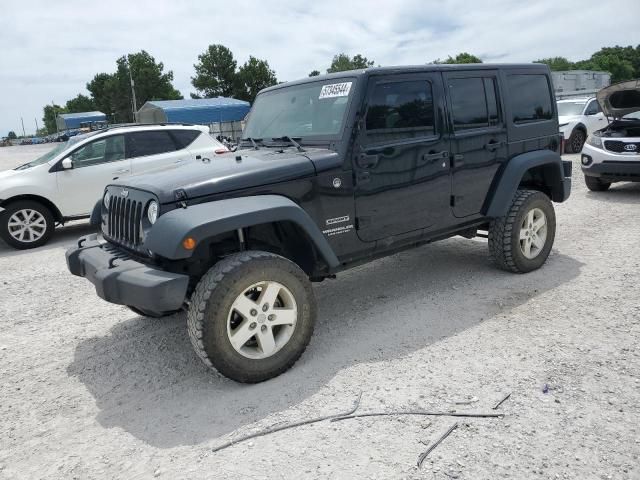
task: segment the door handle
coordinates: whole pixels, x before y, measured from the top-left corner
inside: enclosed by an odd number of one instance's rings
[[[174,164],[178,164],[183,162],[183,159],[179,159],[175,161],[174,160]]]
[[[489,151],[494,151],[507,143],[503,141],[498,141],[492,140],[488,143],[483,146]]]
[[[444,151],[438,152],[431,151],[426,154],[424,154],[422,158],[424,162],[430,163],[438,161],[442,159],[445,159],[449,157],[449,153],[448,151]]]
[[[362,153],[357,158],[357,163],[359,167],[364,168],[373,168],[378,164],[379,160],[379,155],[376,154],[372,155]]]
[[[129,171],[129,169],[122,169],[112,172],[112,174],[121,174],[128,173]]]

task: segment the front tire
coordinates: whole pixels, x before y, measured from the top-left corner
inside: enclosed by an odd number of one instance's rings
[[[55,228],[55,221],[52,213],[50,209],[39,202],[28,200],[21,200],[10,204],[0,215],[0,237],[9,245],[17,249],[29,249],[38,247],[47,243],[53,235]]]
[[[584,131],[579,129],[574,129],[568,140],[567,145],[569,151],[566,153],[577,153],[581,152],[583,146],[586,140],[586,135]]]
[[[192,297],[187,317],[188,331],[191,342],[197,354],[207,366],[212,367],[225,376],[238,382],[249,383],[261,382],[279,375],[290,368],[303,353],[311,338],[316,317],[316,305],[310,281],[307,276],[295,263],[275,254],[259,251],[247,251],[231,255],[213,266],[200,280]]]
[[[589,190],[599,192],[608,190],[612,184],[610,182],[606,182],[597,177],[593,177],[591,176],[585,175],[585,181],[586,185]]]
[[[518,190],[506,216],[494,219],[490,224],[488,241],[491,259],[500,269],[516,273],[525,273],[540,268],[546,260],[552,248],[555,236],[556,225],[555,212],[549,197],[543,193],[531,190]]]

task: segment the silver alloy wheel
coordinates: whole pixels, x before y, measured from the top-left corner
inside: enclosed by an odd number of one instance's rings
[[[520,228],[519,242],[522,253],[528,259],[533,259],[537,257],[543,249],[546,243],[547,235],[547,219],[545,214],[540,208],[533,208],[527,212],[523,219]]]
[[[296,302],[291,291],[278,282],[264,281],[252,285],[236,298],[227,317],[227,332],[230,343],[236,351],[245,357],[252,359],[262,359],[272,356],[285,346],[291,338],[296,325],[298,313]]]
[[[46,219],[39,211],[32,209],[23,209],[15,212],[8,220],[8,230],[10,235],[17,241],[25,243],[31,243],[40,239],[45,233],[47,229],[47,223]]]

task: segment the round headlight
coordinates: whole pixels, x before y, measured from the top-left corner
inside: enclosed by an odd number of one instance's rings
[[[104,196],[103,201],[104,206],[108,211],[109,207],[111,196],[109,192],[106,192]]]
[[[153,225],[156,221],[158,217],[158,203],[155,201],[151,201],[148,206],[147,213],[147,217],[150,223]]]

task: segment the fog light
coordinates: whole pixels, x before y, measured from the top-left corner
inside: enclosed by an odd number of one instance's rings
[[[196,245],[196,241],[193,237],[188,237],[183,240],[182,245],[186,250],[192,250],[194,249]]]
[[[582,155],[581,157],[581,161],[582,165],[587,166],[591,164],[592,163],[592,159],[590,156],[586,155]]]

